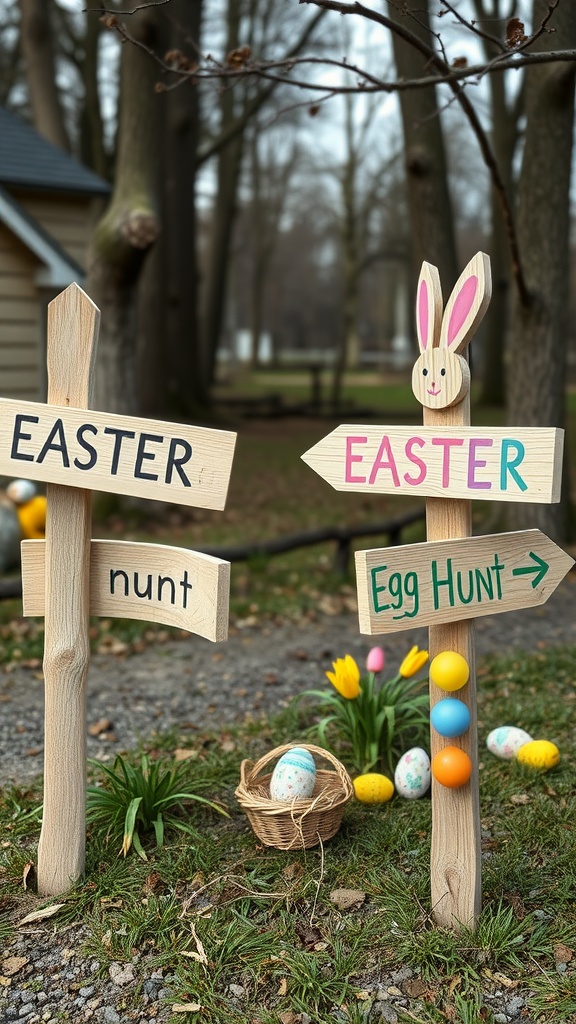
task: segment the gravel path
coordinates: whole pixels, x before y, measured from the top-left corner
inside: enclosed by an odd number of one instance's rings
[[[428,634],[424,628],[377,639],[360,635],[355,615],[320,616],[316,622],[302,625],[232,628],[227,642],[217,645],[196,637],[162,643],[125,657],[111,654],[93,656],[90,667],[88,704],[89,756],[102,759],[133,746],[139,738],[176,726],[206,729],[244,719],[247,714],[256,717],[280,708],[298,691],[321,686],[333,659],[350,652],[361,666],[370,647],[379,641],[385,648],[389,664],[395,668],[413,642],[425,648]],[[17,668],[0,676],[0,783],[25,782],[43,770],[43,681],[40,669]],[[544,606],[476,619],[476,650],[479,657],[488,653],[576,643],[576,573],[572,571]]]
[[[90,757],[107,758],[131,747],[140,736],[172,727],[211,728],[278,709],[297,691],[323,684],[325,670],[334,658],[349,652],[362,664],[369,647],[377,640],[359,635],[355,615],[320,616],[314,624],[234,628],[227,643],[215,646],[196,637],[155,645],[130,656],[94,655],[90,669],[88,715]],[[93,1021],[97,1024],[165,1024],[171,1017],[171,979],[148,962],[145,954],[136,954],[129,964],[113,964],[105,977],[98,977],[99,963],[80,951],[88,936],[82,923],[54,931],[49,920],[23,927],[0,955],[0,1021],[33,1024]],[[43,684],[40,670],[19,668],[0,675],[0,783],[15,781],[22,784],[42,770],[43,738]],[[476,619],[477,655],[576,643],[576,573],[571,573],[546,604],[537,609]],[[397,1022],[409,1007],[421,981],[407,968],[380,981],[369,1021]],[[484,995],[497,1024],[519,1021],[534,1024],[526,1005],[526,991],[492,986]],[[426,646],[426,631],[416,630],[381,639],[394,669],[412,643]],[[316,1024],[306,1013],[294,1017],[293,1024]],[[128,1009],[135,986],[141,986],[136,1009]]]

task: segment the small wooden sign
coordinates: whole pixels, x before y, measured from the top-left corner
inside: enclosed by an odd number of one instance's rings
[[[538,529],[447,541],[440,541],[355,552],[360,631],[369,635],[390,633],[420,626],[451,622],[543,604],[551,595],[575,561]]]
[[[98,616],[110,616],[158,622],[180,628],[215,642],[227,640],[228,630],[230,563],[209,555],[166,545],[105,540],[92,540],[90,555],[90,614]],[[23,615],[28,616],[43,616],[45,612],[45,541],[24,541],[22,547]]]
[[[335,489],[344,491],[411,495],[421,497],[459,498],[541,503],[554,503],[560,500],[563,442],[563,430],[556,428],[492,428],[461,426],[427,426],[421,427],[354,425],[339,426],[303,455],[302,459]]]
[[[21,476],[51,483],[160,500],[201,508],[221,510],[225,505],[236,439],[235,432],[110,414],[105,412],[5,399],[0,399],[0,475]]]

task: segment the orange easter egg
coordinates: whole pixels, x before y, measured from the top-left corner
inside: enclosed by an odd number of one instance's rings
[[[432,773],[437,782],[448,788],[458,788],[464,785],[469,781],[472,771],[472,762],[467,753],[455,746],[447,746],[440,750],[434,757],[431,765]]]

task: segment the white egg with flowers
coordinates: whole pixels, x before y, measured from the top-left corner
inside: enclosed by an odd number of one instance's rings
[[[405,752],[400,759],[396,767],[394,778],[394,782],[397,793],[405,799],[419,799],[429,790],[431,778],[431,770],[430,759],[426,751],[419,747],[415,747]]]
[[[312,795],[316,780],[316,767],[312,754],[304,748],[294,747],[289,750],[280,757],[273,771],[270,782],[270,795],[272,799],[284,802],[309,799]]]
[[[532,737],[527,732],[520,728],[515,726],[504,725],[496,728],[491,731],[487,737],[486,744],[489,751],[496,756],[502,759],[509,760],[513,760],[522,746],[532,741]]]

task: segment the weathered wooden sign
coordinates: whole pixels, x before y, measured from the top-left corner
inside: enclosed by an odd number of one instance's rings
[[[92,540],[90,554],[90,615],[138,619],[175,626],[215,642],[226,640],[228,631],[230,563],[210,555],[165,545],[107,540]],[[45,541],[24,541],[22,545],[22,568],[23,612],[25,616],[43,616],[45,612]]]
[[[28,614],[44,614],[45,741],[43,818],[38,853],[38,891],[45,896],[62,893],[84,873],[85,851],[86,683],[90,655],[88,629],[90,612],[141,618],[177,625],[215,640],[225,639],[227,631],[229,564],[208,556],[159,545],[91,541],[91,491],[97,489],[212,509],[224,508],[236,437],[235,433],[89,411],[93,385],[99,310],[75,283],[49,303],[47,337],[48,405],[0,399],[0,473],[47,481],[46,541],[23,545],[23,578],[25,609]]]
[[[472,539],[471,535],[471,499],[544,503],[560,501],[563,431],[552,429],[470,427],[470,372],[463,353],[488,306],[491,292],[490,265],[487,255],[479,252],[464,269],[444,309],[438,270],[424,262],[417,287],[416,324],[420,352],[412,373],[412,388],[423,409],[423,427],[341,425],[301,457],[337,490],[426,496],[427,544],[357,553],[360,631],[379,634],[428,623],[430,660],[443,651],[457,652],[469,665],[469,680],[457,693],[470,711],[470,726],[463,735],[449,740],[468,755],[471,773],[469,781],[455,789],[432,781],[431,893],[432,913],[439,924],[455,927],[475,926],[481,907],[481,854],[473,622],[475,616],[542,603],[569,569],[573,561],[538,531]],[[446,745],[446,740],[432,727],[430,741],[432,760]],[[446,695],[431,679],[430,700],[432,707]]]
[[[560,501],[563,432],[555,428],[476,428],[460,426],[456,429],[444,426],[418,428],[398,426],[340,425],[303,455],[302,459],[336,490],[402,495],[550,503]]]
[[[355,552],[360,631],[369,635],[390,633],[413,627],[450,622],[456,617],[471,618],[539,605],[547,600],[574,563],[573,559],[538,529],[488,536],[481,536],[460,540],[442,541]]]
[[[227,431],[109,414],[101,412],[5,399],[0,399],[0,474],[26,477],[51,483],[160,500],[201,508],[224,509],[234,453],[236,434]]]

